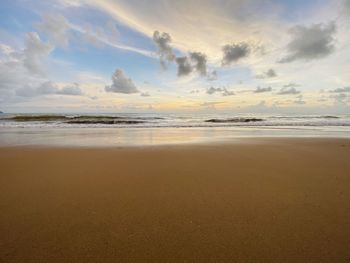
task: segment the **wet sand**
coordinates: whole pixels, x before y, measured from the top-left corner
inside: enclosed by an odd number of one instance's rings
[[[243,139],[237,143],[227,143],[149,147],[100,148],[0,147],[0,262],[262,262],[350,262],[350,139]]]

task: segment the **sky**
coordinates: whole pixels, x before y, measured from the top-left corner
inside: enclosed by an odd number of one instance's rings
[[[211,112],[312,113],[350,113],[350,0],[142,0],[0,0],[0,111],[7,112]]]

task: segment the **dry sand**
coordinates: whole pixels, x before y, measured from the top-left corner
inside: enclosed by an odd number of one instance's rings
[[[14,147],[0,148],[0,262],[214,262],[350,262],[350,140],[340,139],[284,139],[254,140],[244,139],[241,143],[133,148],[85,148]]]

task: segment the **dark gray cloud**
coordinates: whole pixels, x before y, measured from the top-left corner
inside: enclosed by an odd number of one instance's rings
[[[170,44],[172,40],[170,35],[167,32],[159,33],[159,31],[155,31],[153,35],[153,40],[157,46],[158,50],[158,54],[160,58],[160,63],[162,68],[164,69],[167,67],[167,63],[170,62],[174,61],[175,57],[174,53]]]
[[[269,71],[263,72],[264,73],[256,76],[257,79],[261,79],[272,78],[277,77],[277,72],[276,74],[275,70],[271,69],[267,70]]]
[[[46,81],[39,86],[37,87],[32,87],[28,85],[25,86],[16,90],[16,95],[22,97],[32,97],[44,95],[64,95],[79,96],[83,95],[83,93],[80,88],[79,84],[75,83],[65,86],[64,87],[60,89],[57,84],[51,81]]]
[[[234,91],[227,90],[226,88],[219,88],[221,87],[217,88],[211,87],[210,88],[206,90],[206,93],[210,95],[217,93],[221,93],[222,96],[230,96],[235,95]]]
[[[345,87],[343,88],[339,88],[329,91],[332,93],[341,93],[350,92],[350,87]]]
[[[343,0],[343,4],[344,10],[346,14],[350,15],[350,0]]]
[[[194,68],[200,75],[205,76],[207,75],[207,59],[206,55],[200,52],[190,52],[189,55],[191,60],[194,64],[193,66]]]
[[[276,70],[270,69],[266,72],[265,71],[265,75],[269,78],[272,78],[277,76],[276,72],[274,71]]]
[[[234,91],[227,90],[225,87],[223,90],[222,96],[231,96],[235,95]]]
[[[259,85],[254,91],[254,93],[260,93],[271,92],[272,90],[272,88],[271,87],[261,88]]]
[[[291,62],[297,60],[306,60],[319,59],[327,56],[331,54],[335,49],[335,43],[336,24],[333,22],[326,24],[314,24],[309,27],[299,25],[291,28],[289,32],[291,36],[291,40],[287,46],[288,55],[281,59],[280,62],[285,63]]]
[[[108,86],[105,86],[105,90],[106,92],[110,92],[128,94],[138,93],[139,92],[137,88],[134,84],[132,80],[126,76],[122,70],[119,69],[118,68],[112,76],[112,85]]]
[[[210,95],[211,95],[217,92],[221,92],[224,90],[222,88],[218,88],[210,87],[211,88],[207,89],[206,93]]]
[[[147,92],[142,92],[140,95],[143,97],[150,97],[150,94]]]
[[[229,65],[233,62],[236,62],[241,59],[248,56],[250,52],[250,48],[248,44],[244,42],[240,42],[242,43],[231,44],[233,45],[227,45],[223,46],[222,50],[223,52],[222,65]]]
[[[189,57],[177,57],[175,61],[176,61],[178,67],[177,74],[179,76],[185,76],[190,74],[193,70],[193,68],[188,58]]]
[[[178,67],[177,72],[177,76],[185,76],[195,71],[199,73],[202,76],[207,76],[207,56],[203,53],[195,51],[189,52],[188,56],[176,57],[170,44],[172,40],[170,35],[167,32],[159,33],[159,31],[155,31],[153,35],[153,41],[157,46],[158,50],[158,54],[160,58],[160,63],[162,68],[166,69],[168,63],[175,61]],[[210,78],[217,78],[216,71],[214,76],[213,74]]]
[[[300,94],[300,91],[296,90],[296,88],[294,87],[288,87],[284,86],[286,87],[281,88],[279,92],[276,94],[281,95],[293,95]]]
[[[177,75],[180,76],[185,76],[190,74],[193,72],[197,72],[202,76],[207,76],[207,59],[206,55],[200,52],[189,52],[189,56],[177,57],[175,60],[176,63],[178,68],[177,69]],[[215,74],[216,76],[216,71]]]

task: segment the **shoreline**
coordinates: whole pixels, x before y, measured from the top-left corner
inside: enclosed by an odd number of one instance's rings
[[[205,147],[228,146],[233,146],[239,144],[243,145],[248,144],[263,144],[270,145],[282,143],[289,143],[293,142],[302,143],[321,143],[332,142],[330,143],[341,142],[350,143],[350,137],[342,137],[336,136],[332,137],[312,136],[240,136],[242,137],[222,138],[217,138],[210,140],[202,140],[187,142],[164,143],[148,144],[116,144],[107,146],[105,145],[92,144],[88,145],[78,144],[52,144],[48,143],[28,144],[0,144],[0,150],[5,149],[21,148],[34,149],[68,149],[103,150],[124,150],[129,148],[138,150],[142,149],[163,148],[175,148]]]
[[[210,144],[235,143],[238,141],[257,140],[272,140],[307,139],[311,140],[316,139],[350,139],[350,133],[338,127],[337,130],[303,129],[295,127],[293,129],[285,128],[272,128],[264,129],[231,127],[217,128],[196,128],[124,128],[120,129],[106,128],[60,128],[56,129],[48,128],[12,128],[0,129],[0,147],[11,147],[15,146],[22,147],[79,147],[88,148],[133,147],[174,146]]]
[[[260,138],[256,140],[238,140],[232,143],[215,143],[136,147],[76,147],[28,146],[0,147],[0,166],[2,171],[0,178],[0,262],[213,262],[348,262],[350,255],[348,248],[350,243],[350,139],[306,138]]]

